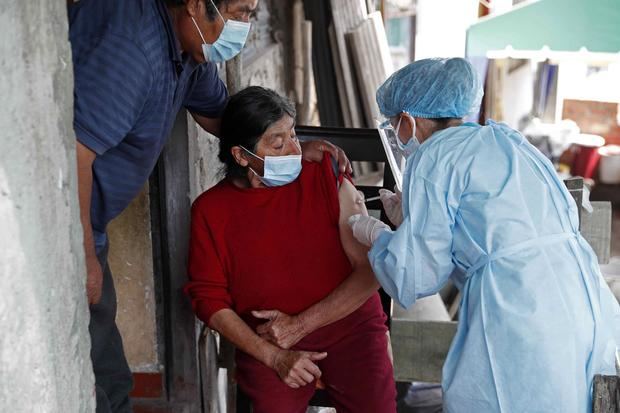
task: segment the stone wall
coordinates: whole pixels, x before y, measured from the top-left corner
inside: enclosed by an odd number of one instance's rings
[[[88,312],[85,291],[85,270],[77,193],[75,138],[72,127],[73,81],[65,0],[30,0],[4,3],[0,9],[0,94],[1,99],[0,126],[0,411],[13,413],[50,412],[94,412],[94,380],[89,357]]]
[[[126,356],[132,372],[156,372],[160,370],[158,352],[152,248],[150,205],[148,186],[146,184],[142,191],[131,203],[125,211],[111,222],[108,228],[110,243],[110,249],[108,258],[117,293],[118,308],[117,313],[117,324],[123,339]]]

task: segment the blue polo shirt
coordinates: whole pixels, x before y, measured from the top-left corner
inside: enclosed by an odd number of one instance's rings
[[[69,9],[70,39],[72,49],[75,81],[74,104],[74,128],[78,140],[97,154],[93,167],[93,181],[91,219],[97,251],[106,244],[106,224],[124,210],[145,184],[169,135],[178,111],[182,106],[195,113],[209,117],[218,117],[226,104],[227,92],[214,64],[208,63],[198,65],[188,56],[181,54],[168,11],[162,0],[81,0]]]

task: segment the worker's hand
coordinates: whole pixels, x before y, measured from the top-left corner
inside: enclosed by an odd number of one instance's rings
[[[267,311],[252,311],[252,315],[257,318],[269,320],[269,321],[258,326],[256,330],[259,336],[283,349],[288,349],[296,344],[307,335],[301,318],[297,316],[290,316],[277,310],[269,310]]]
[[[327,357],[327,353],[322,353],[286,350],[278,350],[273,358],[272,364],[271,368],[276,371],[278,375],[286,384],[292,388],[299,388],[311,383],[320,378],[322,373],[318,367],[314,362],[321,360]]]
[[[401,192],[396,189],[396,193],[383,188],[379,190],[379,195],[385,212],[390,221],[397,227],[401,224],[403,220],[402,205],[402,196]]]
[[[389,226],[373,217],[356,214],[349,218],[348,222],[352,229],[354,237],[361,243],[370,247],[376,240],[383,231],[391,231]]]
[[[351,164],[343,150],[337,146],[325,140],[316,140],[312,141],[308,141],[300,142],[303,158],[308,161],[320,162],[323,160],[324,152],[328,152],[338,163],[339,169],[341,173],[352,173],[352,169]]]
[[[95,254],[91,256],[87,255],[86,260],[86,268],[87,272],[86,289],[88,301],[89,304],[98,304],[101,298],[102,292],[103,275],[101,266]]]

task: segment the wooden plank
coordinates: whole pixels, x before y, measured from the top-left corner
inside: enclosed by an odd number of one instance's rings
[[[445,322],[452,321],[447,310],[446,306],[441,297],[438,293],[426,297],[418,298],[413,305],[406,309],[397,304],[393,305],[392,310],[392,317],[399,320],[420,321],[438,321]]]
[[[599,264],[609,264],[611,245],[612,205],[608,202],[596,201],[598,202],[591,202],[593,208],[593,212],[589,213],[585,210],[581,212],[581,217],[580,232],[588,242],[596,254],[598,259]]]
[[[597,375],[594,377],[593,392],[593,413],[615,413],[620,412],[620,376],[607,376]]]
[[[338,59],[335,64],[341,64],[346,101],[341,101],[342,106],[348,106],[351,119],[351,127],[360,127],[364,124],[361,114],[362,109],[360,104],[355,77],[351,63],[351,59],[346,45],[345,34],[352,30],[365,21],[367,15],[365,0],[331,0],[332,17],[334,28]]]
[[[303,64],[303,98],[298,115],[298,122],[305,124],[312,124],[312,114],[315,107],[315,84],[312,69],[312,21],[304,21],[302,24]]]
[[[215,335],[209,328],[205,326],[202,331],[198,345],[200,374],[203,405],[203,411],[206,413],[217,413],[219,405],[218,382],[217,344]]]
[[[342,113],[342,106],[337,94],[335,92],[339,87],[335,72],[335,67],[338,63],[333,59],[328,32],[328,27],[330,26],[329,9],[329,2],[325,1],[303,1],[305,19],[312,21],[313,26],[312,39],[313,50],[312,51],[312,67],[316,81],[315,85],[319,115],[322,126],[340,127],[345,126]]]
[[[383,73],[386,78],[393,73],[394,69],[393,63],[383,20],[380,12],[375,12],[368,15],[373,25],[374,33],[374,39],[376,40],[381,59],[376,61],[383,66]]]
[[[373,127],[373,119],[377,117],[378,113],[373,98],[376,92],[375,81],[377,77],[375,62],[376,60],[376,49],[373,43],[371,33],[370,20],[367,20],[356,29],[347,35],[347,39],[351,52],[357,76],[358,83],[358,87],[360,91],[360,98],[364,112],[364,125],[369,128]]]
[[[456,333],[457,322],[416,321],[393,318],[390,329],[394,359],[394,376],[397,381],[410,381],[441,382],[442,368],[452,341]]]
[[[369,15],[367,19],[355,29],[348,33],[346,37],[350,49],[356,72],[362,105],[364,112],[364,123],[366,127],[375,128],[375,121],[380,115],[375,96],[378,88],[392,72],[393,68],[386,36],[380,13],[376,12]]]
[[[367,9],[368,13],[372,13],[372,12],[376,11],[375,2],[374,0],[366,0]]]
[[[169,401],[176,404],[187,406],[186,412],[200,412],[200,389],[197,356],[197,342],[195,318],[189,301],[182,290],[187,280],[187,260],[190,222],[189,171],[187,112],[183,110],[179,112],[169,139],[160,157],[151,179],[152,192],[151,196],[154,266],[161,286],[161,302],[157,306],[163,309],[163,321],[166,387]]]
[[[564,183],[575,202],[578,207],[580,225],[581,221],[582,208],[581,208],[583,197],[583,178],[579,177],[575,177],[564,180]]]
[[[347,99],[347,93],[345,89],[345,83],[342,66],[340,63],[340,59],[335,30],[332,22],[329,27],[328,30],[330,45],[330,51],[331,51],[334,64],[334,69],[339,100],[343,118],[344,126],[348,128],[353,127],[350,110]]]
[[[295,95],[295,101],[299,104],[304,101],[304,93],[303,89],[304,75],[304,57],[302,25],[304,18],[303,4],[301,0],[295,0],[292,9],[292,35],[293,57],[293,87]]]
[[[236,380],[234,376],[234,372],[236,367],[235,358],[235,354],[236,350],[233,344],[224,337],[218,334],[216,354],[216,358],[209,358],[209,363],[216,368],[217,373],[215,378],[218,382],[214,383],[215,388],[218,393],[216,400],[218,404],[218,408],[217,413],[224,413],[224,407],[226,412],[233,413],[238,412],[238,392]],[[225,377],[226,384],[225,389],[220,388],[218,383],[220,378],[219,369],[225,369],[227,373]],[[209,357],[212,357],[214,351],[210,351]],[[217,332],[211,331],[212,336]]]
[[[233,58],[229,60],[225,63],[226,69],[227,90],[230,95],[236,94],[238,92],[243,89],[243,84],[242,80],[243,72],[242,60],[242,56],[243,55],[239,54]]]

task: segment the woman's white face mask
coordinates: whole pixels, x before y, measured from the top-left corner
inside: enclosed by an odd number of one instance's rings
[[[409,157],[411,155],[417,150],[420,145],[420,143],[416,136],[416,119],[405,112],[404,112],[399,116],[399,120],[395,130],[396,136],[396,141],[399,148],[405,157]],[[404,115],[411,117],[413,123],[412,134],[407,140],[407,143],[404,143],[399,134],[400,130],[400,126]]]

